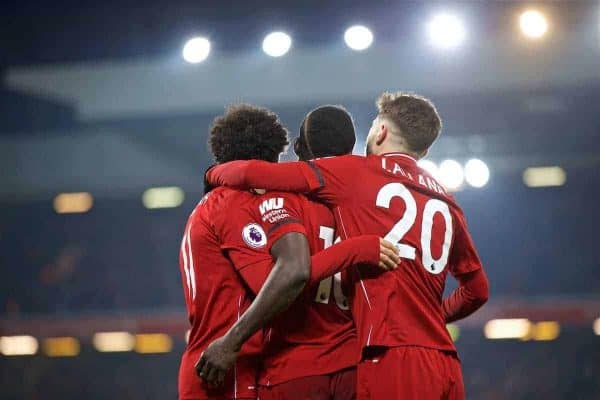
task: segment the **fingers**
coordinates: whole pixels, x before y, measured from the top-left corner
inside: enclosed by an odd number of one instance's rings
[[[387,250],[391,251],[393,254],[398,256],[398,260],[399,258],[399,250],[397,246],[386,240],[380,238],[380,244],[381,248],[385,248]]]
[[[200,357],[195,366],[196,374],[200,377],[202,377],[203,376],[202,371],[206,363],[206,361],[204,357],[204,352],[203,352]]]
[[[221,387],[224,383],[225,375],[226,375],[225,371],[221,370],[218,370],[217,379],[217,386]]]
[[[201,377],[204,381],[209,387],[214,388],[219,387],[223,385],[226,372],[219,368],[205,361],[201,358],[196,365],[196,371],[199,377]],[[201,365],[201,360],[203,362]]]
[[[205,378],[204,379],[213,387],[219,386],[218,385],[218,380],[219,370],[214,366],[210,366],[210,367]]]
[[[396,269],[401,261],[400,257],[398,253],[398,249],[389,242],[382,239],[380,239],[380,267],[387,270],[391,270]]]
[[[380,253],[380,258],[379,267],[385,270],[393,270],[397,268],[397,264],[393,259],[386,255],[382,253],[381,255]]]

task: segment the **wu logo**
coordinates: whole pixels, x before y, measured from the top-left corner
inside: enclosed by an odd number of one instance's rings
[[[262,216],[263,215],[267,212],[283,208],[284,201],[283,198],[279,197],[277,198],[271,198],[264,201],[263,201],[261,205],[260,203],[259,210]]]

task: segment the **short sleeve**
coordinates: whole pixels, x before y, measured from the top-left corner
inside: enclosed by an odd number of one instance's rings
[[[267,243],[266,246],[269,253],[273,244],[280,238],[288,233],[295,232],[307,235],[303,222],[303,210],[300,195],[283,192],[270,192],[259,197],[255,203],[252,213],[260,225],[262,230],[261,235],[264,231]],[[249,240],[255,240],[250,237]]]
[[[364,168],[366,161],[365,157],[353,155],[321,158],[306,162],[308,168],[303,168],[306,178],[310,182],[311,188],[311,196],[331,206],[337,206],[354,190]]]
[[[221,210],[214,220],[215,229],[221,243],[221,248],[231,261],[237,271],[260,264],[272,265],[271,247],[277,240],[287,233],[296,232],[306,235],[306,230],[302,222],[302,211],[297,194],[271,192],[261,196],[242,196],[229,199],[229,204]]]
[[[454,239],[450,257],[450,271],[453,276],[456,276],[468,273],[483,268],[478,254],[472,239],[469,233],[464,215],[460,211],[455,213],[454,214]]]
[[[231,262],[236,270],[240,271],[250,266],[260,264],[272,263],[272,258],[267,247],[267,240],[266,235],[262,229],[260,223],[251,214],[249,210],[232,204],[227,208],[220,211],[224,214],[215,216],[215,228],[220,241],[220,245],[221,249]]]

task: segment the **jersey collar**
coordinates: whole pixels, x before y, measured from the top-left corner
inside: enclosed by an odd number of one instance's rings
[[[385,153],[380,156],[385,157],[402,157],[412,161],[412,162],[417,163],[417,160],[413,157],[405,153],[397,152],[393,152],[389,153]]]

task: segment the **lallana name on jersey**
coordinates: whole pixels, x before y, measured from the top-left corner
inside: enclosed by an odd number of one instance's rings
[[[386,171],[396,175],[400,175],[414,182],[418,182],[420,185],[440,194],[447,195],[446,190],[431,177],[418,174],[418,178],[416,180],[411,173],[405,170],[400,166],[397,163],[393,162],[389,166],[386,157],[381,157],[382,168]]]

